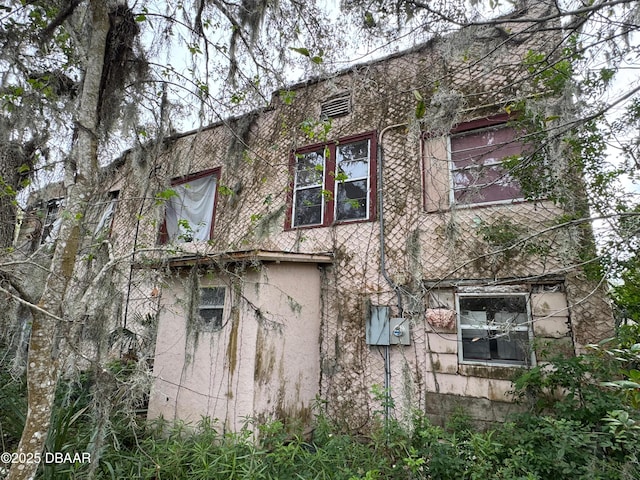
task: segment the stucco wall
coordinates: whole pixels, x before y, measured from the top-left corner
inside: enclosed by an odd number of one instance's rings
[[[204,415],[218,420],[221,428],[238,431],[248,419],[266,420],[276,418],[308,424],[312,405],[319,392],[319,359],[321,274],[315,264],[269,263],[243,269],[241,283],[229,273],[216,268],[200,268],[197,273],[178,272],[163,287],[154,365],[155,382],[149,406],[149,416],[197,422]],[[210,286],[226,286],[225,309],[221,328],[210,332],[203,328],[194,317],[190,290]],[[236,275],[241,270],[234,267]]]
[[[122,168],[121,200],[112,233],[118,253],[130,252],[134,243],[140,246],[136,260],[155,262],[187,254],[202,255],[254,249],[302,253],[332,252],[333,264],[322,272],[290,263],[270,264],[257,272],[245,271],[229,280],[242,294],[229,309],[234,319],[220,332],[199,334],[196,344],[190,340],[181,296],[186,292],[183,282],[170,275],[163,286],[154,375],[158,377],[150,414],[195,419],[204,413],[219,419],[230,428],[237,428],[245,415],[271,414],[307,418],[311,397],[317,393],[326,400],[329,412],[351,429],[367,429],[371,424],[372,412],[381,408],[371,393],[373,385],[385,385],[385,347],[366,345],[364,332],[370,305],[390,306],[392,316],[403,316],[411,329],[411,345],[389,347],[390,389],[400,415],[418,407],[439,416],[456,403],[450,399],[506,402],[514,367],[461,365],[456,327],[439,330],[425,319],[434,290],[444,288],[451,299],[461,285],[517,285],[529,294],[534,338],[557,345],[569,354],[611,331],[611,317],[601,291],[573,267],[581,239],[575,231],[553,228],[563,211],[546,200],[477,206],[451,206],[447,201],[450,182],[446,157],[439,164],[427,160],[430,140],[448,132],[454,124],[501,112],[514,96],[534,87],[520,79],[529,76],[521,61],[530,49],[545,50],[544,36],[507,41],[504,30],[489,28],[470,29],[424,47],[291,88],[286,102],[276,95],[270,108],[178,137],[143,152],[132,152]],[[384,208],[370,221],[306,228],[285,229],[291,191],[291,152],[306,146],[373,131],[381,149],[375,154],[383,169],[375,200],[383,200]],[[158,246],[158,231],[164,217],[164,204],[154,196],[168,187],[172,178],[220,167],[214,234],[209,242]],[[325,139],[318,124],[313,135],[300,124],[318,121],[322,102],[340,92],[350,93],[352,113],[333,119]],[[480,226],[511,225],[526,240],[511,246],[489,241]],[[416,120],[416,91],[428,100],[425,118]],[[283,328],[258,321],[266,308]],[[281,292],[294,298],[303,309],[294,309]],[[384,243],[385,266],[380,260]]]

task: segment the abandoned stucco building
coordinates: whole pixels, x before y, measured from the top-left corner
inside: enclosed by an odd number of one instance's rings
[[[203,415],[218,419],[223,428],[238,429],[249,417],[310,421],[316,399],[321,399],[331,415],[353,429],[367,429],[380,404],[373,387],[390,392],[398,416],[420,409],[437,421],[460,406],[479,422],[500,421],[513,407],[508,394],[516,370],[544,361],[546,351],[574,353],[611,331],[607,302],[575,266],[581,231],[549,228],[564,211],[544,198],[526,202],[517,180],[502,163],[525,154],[528,146],[509,122],[506,107],[527,93],[525,54],[550,48],[544,35],[520,35],[529,26],[518,22],[508,29],[487,26],[469,29],[406,51],[332,75],[298,84],[275,95],[268,108],[171,138],[160,147],[128,152],[118,165],[108,215],[100,219],[99,228],[110,218],[110,235],[116,251],[133,257],[134,269],[124,271],[123,310],[129,326],[144,314],[154,326],[153,384],[148,415],[197,421]]]

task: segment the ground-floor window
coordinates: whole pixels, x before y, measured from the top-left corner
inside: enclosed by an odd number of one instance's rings
[[[460,293],[457,295],[459,358],[462,363],[498,364],[511,365],[528,365],[532,363],[531,333],[531,318],[528,294],[505,294]]]

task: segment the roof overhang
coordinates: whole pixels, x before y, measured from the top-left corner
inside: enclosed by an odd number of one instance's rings
[[[174,256],[160,261],[152,265],[154,267],[167,267],[172,268],[189,267],[197,265],[223,265],[237,263],[300,263],[331,264],[334,260],[334,254],[329,252],[315,253],[307,253],[280,251],[256,250],[244,250],[242,251],[235,251],[206,254],[192,254],[181,256]]]

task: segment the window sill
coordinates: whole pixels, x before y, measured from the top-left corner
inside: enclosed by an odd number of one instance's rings
[[[348,225],[374,222],[376,218],[368,218],[366,219],[360,219],[346,220],[336,221],[332,223],[328,224],[320,224],[306,225],[285,227],[285,231],[290,231],[312,229],[316,229],[334,227]]]
[[[458,365],[458,374],[466,376],[470,376],[484,378],[504,380],[510,380],[524,368],[528,368],[531,367],[526,365],[490,364],[482,364],[462,363]]]

